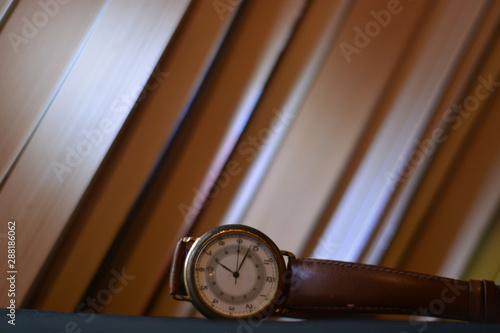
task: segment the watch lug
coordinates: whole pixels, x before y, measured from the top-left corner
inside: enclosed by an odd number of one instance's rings
[[[173,299],[179,301],[187,301],[191,302],[192,300],[189,296],[185,295],[176,294],[172,294]]]
[[[293,253],[288,251],[280,250],[280,251],[283,256],[287,256],[290,261],[290,259],[294,259],[296,258],[294,254]]]
[[[289,309],[285,308],[279,308],[275,309],[275,314],[280,315],[286,315],[289,311]]]
[[[193,237],[184,237],[180,240],[185,243],[195,242],[198,238],[194,237]]]

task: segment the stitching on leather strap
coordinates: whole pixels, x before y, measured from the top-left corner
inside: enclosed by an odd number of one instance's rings
[[[365,270],[380,271],[382,272],[399,274],[409,276],[421,278],[432,280],[442,281],[457,282],[457,280],[436,276],[399,270],[388,268],[376,266],[360,264],[344,262],[326,260],[305,258],[307,259],[294,259],[297,261],[306,262],[310,262],[325,265],[333,265],[343,267]]]

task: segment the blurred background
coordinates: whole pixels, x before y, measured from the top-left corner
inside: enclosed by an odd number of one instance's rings
[[[84,1],[54,0],[0,0],[0,253],[7,253],[8,221],[16,222],[16,303],[18,307],[74,312],[161,316],[197,316],[189,303],[172,301],[166,282],[175,243],[183,236],[199,236],[219,224],[240,223],[256,227],[272,238],[281,249],[294,252],[297,256],[361,262],[457,278],[500,280],[500,67],[500,1],[490,0],[270,0],[106,0]],[[0,261],[0,308],[8,305],[7,261]]]

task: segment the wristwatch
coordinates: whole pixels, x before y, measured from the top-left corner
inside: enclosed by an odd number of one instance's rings
[[[256,229],[243,225],[222,225],[197,238],[189,237],[182,238],[177,244],[170,273],[170,292],[175,300],[184,300],[192,302],[198,311],[208,318],[216,319],[229,318],[249,318],[259,320],[271,315],[299,318],[323,318],[336,317],[343,314],[399,314],[445,318],[459,320],[491,322],[500,322],[500,287],[492,281],[476,280],[464,281],[366,264],[316,259],[298,259],[290,252],[280,251],[271,239]]]

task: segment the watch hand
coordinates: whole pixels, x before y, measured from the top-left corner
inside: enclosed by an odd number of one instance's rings
[[[251,248],[251,247],[250,245],[244,257],[237,270],[238,273],[241,268]]]
[[[217,260],[216,259],[216,263],[217,263],[225,269],[234,274],[236,272],[234,272],[226,266],[223,264],[219,262],[221,261]]]
[[[237,256],[236,268],[236,272],[240,271],[238,270],[239,262],[240,245],[239,239],[238,239]],[[235,278],[235,284],[237,283],[237,279],[238,275],[236,275]]]
[[[239,260],[240,246],[240,242],[238,242],[237,255],[236,270],[237,272],[238,270]]]

